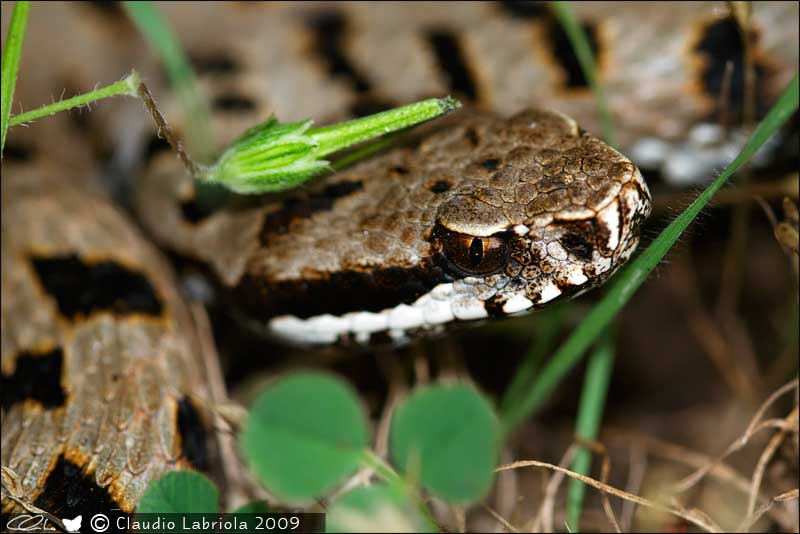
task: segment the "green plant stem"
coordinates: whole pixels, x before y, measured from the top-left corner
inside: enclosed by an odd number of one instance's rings
[[[552,7],[565,31],[578,60],[582,71],[588,82],[597,102],[597,106],[601,117],[602,123],[603,138],[609,145],[616,146],[616,134],[612,116],[607,103],[604,86],[598,79],[596,62],[586,34],[575,15],[569,2],[563,1],[553,1]]]
[[[82,94],[20,114],[11,116],[9,120],[9,126],[13,126],[25,123],[37,119],[48,116],[77,107],[82,106],[101,99],[119,95],[138,96],[137,92],[141,81],[137,71],[133,71],[121,80],[105,87]]]
[[[563,321],[564,305],[558,304],[541,315],[536,325],[536,339],[529,349],[522,364],[517,369],[510,385],[507,389],[500,404],[500,413],[504,414],[512,410],[513,406],[517,404],[525,393],[527,387],[533,380],[537,371],[549,352],[553,349]]]
[[[395,487],[407,495],[416,503],[419,510],[430,523],[435,525],[437,523],[418,491],[405,479],[399,474],[383,459],[370,449],[365,449],[362,458],[363,464],[372,469],[390,485]]]
[[[432,98],[372,115],[337,124],[311,129],[307,133],[318,145],[315,154],[315,158],[322,158],[327,155],[348,147],[373,138],[410,127],[432,119],[460,107],[461,103],[450,97],[444,98]]]
[[[353,150],[332,161],[330,167],[332,171],[337,172],[353,165],[365,159],[386,148],[396,141],[398,136],[402,135],[402,132],[396,132],[392,134],[389,134],[363,146]]]
[[[1,134],[0,145],[0,155],[4,148],[15,87],[19,66],[21,53],[30,5],[28,1],[18,0],[15,5],[7,36],[6,47],[3,53],[1,73],[0,118],[0,130]]]
[[[589,358],[584,380],[576,425],[576,436],[580,439],[592,441],[596,440],[601,422],[613,367],[614,355],[613,339],[607,329],[602,336],[596,349]],[[567,500],[567,522],[570,532],[578,532],[581,512],[586,487],[584,483],[576,479],[570,479]],[[588,475],[591,469],[592,459],[591,453],[586,447],[582,446],[578,450],[572,464],[572,470],[583,475]]]
[[[194,73],[186,55],[169,22],[151,1],[127,1],[123,4],[134,23],[150,45],[157,52],[164,64],[171,84],[175,90],[182,105],[185,118],[187,142],[193,153],[201,159],[207,159],[214,149],[209,110],[205,101],[198,92]]]
[[[610,323],[684,231],[713,196],[740,167],[745,164],[770,136],[774,134],[798,107],[798,78],[797,73],[767,115],[759,124],[737,157],[658,237],[655,241],[610,282],[608,290],[603,298],[589,313],[557,351],[545,367],[519,404],[512,407],[503,420],[504,432],[509,432],[537,410],[563,378],[580,360],[584,352]]]

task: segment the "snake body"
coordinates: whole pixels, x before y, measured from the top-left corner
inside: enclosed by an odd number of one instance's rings
[[[576,125],[599,132],[595,102],[552,13],[538,4],[470,2],[453,9],[448,4],[367,3],[195,4],[190,12],[180,3],[162,5],[198,70],[200,87],[212,102],[214,127],[223,142],[274,112],[284,122],[312,117],[323,123],[433,95],[455,93],[480,112],[463,110],[433,125],[420,139],[286,196],[231,206],[204,218],[189,217],[193,188],[171,153],[147,154],[133,205],[145,228],[162,246],[206,262],[221,285],[250,318],[285,338],[310,343],[386,338],[397,341],[453,323],[522,313],[599,285],[631,256],[650,205],[649,192],[635,164]],[[197,359],[197,338],[165,261],[86,178],[95,168],[89,147],[113,148],[122,156],[134,154],[153,129],[138,104],[103,107],[85,117],[80,136],[64,114],[10,132],[3,165],[2,375],[3,379],[3,510],[35,505],[63,517],[115,508],[131,513],[148,483],[166,471],[190,467],[206,443],[193,398],[205,396],[206,382]],[[678,177],[670,162],[682,160],[692,176],[720,164],[731,150],[729,137],[692,135],[743,101],[741,56],[730,56],[740,37],[732,16],[715,3],[613,4],[575,3],[576,12],[589,31],[617,124],[620,151]],[[47,101],[65,85],[83,90],[116,79],[129,64],[140,68],[177,129],[187,134],[154,59],[123,15],[88,4],[55,3],[32,11],[22,68],[51,59],[51,68],[23,71],[17,92],[28,106]],[[752,27],[758,103],[768,104],[793,74],[797,61],[797,2],[756,3]],[[735,65],[726,103],[719,103],[726,63]],[[50,159],[57,167],[44,168],[31,161],[9,167],[11,155],[30,160]],[[136,291],[108,292],[121,279]],[[86,138],[85,128],[102,134]]]
[[[22,502],[62,517],[120,510],[131,512],[150,481],[174,469],[206,466],[208,447],[198,400],[206,397],[206,383],[194,326],[167,264],[128,219],[102,195],[70,182],[56,166],[26,163],[24,168],[5,161],[2,188],[2,319],[1,323],[3,415],[2,426],[3,510],[23,511]]]

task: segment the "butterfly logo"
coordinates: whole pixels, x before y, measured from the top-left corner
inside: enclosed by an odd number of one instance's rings
[[[82,515],[79,515],[73,519],[63,519],[62,521],[67,532],[79,532],[81,525],[82,519]]]

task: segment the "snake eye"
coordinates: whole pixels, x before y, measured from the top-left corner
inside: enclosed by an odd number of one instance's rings
[[[459,270],[472,275],[488,275],[502,270],[506,262],[506,244],[502,238],[493,236],[485,237],[476,237],[468,235],[455,233],[449,233],[442,238],[443,251],[450,263]]]

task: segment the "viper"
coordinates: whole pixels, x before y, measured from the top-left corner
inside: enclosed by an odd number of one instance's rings
[[[712,4],[675,4],[667,8],[589,3],[576,6],[596,54],[620,135],[615,150],[590,133],[600,131],[593,98],[563,31],[548,9],[538,4],[423,4],[412,10],[398,3],[231,5],[164,6],[196,68],[201,89],[210,97],[213,127],[222,143],[272,113],[285,121],[311,118],[323,123],[431,95],[456,94],[469,106],[427,127],[389,151],[286,195],[233,201],[211,213],[198,209],[193,185],[172,154],[163,150],[142,111],[89,114],[89,131],[103,131],[104,138],[76,139],[67,119],[53,118],[50,126],[67,140],[46,149],[32,141],[19,167],[3,167],[20,178],[3,181],[3,289],[2,326],[4,510],[25,503],[58,514],[85,513],[85,503],[132,512],[148,483],[168,470],[201,466],[207,440],[196,400],[208,389],[195,349],[197,337],[164,259],[85,177],[94,166],[85,146],[112,144],[119,154],[139,154],[132,207],[148,234],[162,247],[203,262],[244,320],[282,338],[305,344],[399,342],[457,324],[528,312],[600,285],[633,254],[651,197],[631,154],[676,181],[721,163],[736,135],[699,135],[744,101],[742,36],[752,41],[758,105],[769,103],[790,76],[797,59],[797,34],[797,3],[757,4],[750,34],[741,31],[734,17]],[[69,83],[89,88],[127,60],[139,65],[179,134],[193,135],[161,80],[154,56],[145,53],[128,21],[111,10],[59,4],[31,16],[30,46],[56,61],[55,43],[75,41],[101,57],[72,68]],[[21,85],[20,94],[36,95],[64,83],[53,76],[44,83]],[[32,134],[11,130],[9,145],[23,147]],[[745,118],[730,112],[731,130]],[[66,180],[67,161],[78,180]],[[689,166],[673,163],[688,154]]]

